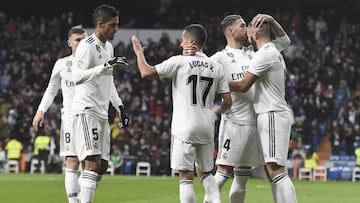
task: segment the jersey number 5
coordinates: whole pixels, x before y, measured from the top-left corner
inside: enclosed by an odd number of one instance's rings
[[[205,106],[206,102],[206,99],[209,93],[211,87],[213,83],[213,78],[206,77],[202,76],[200,76],[200,82],[203,82],[207,84],[203,87],[206,89],[202,90],[202,98],[201,105],[204,106]],[[187,85],[192,84],[192,101],[191,101],[193,105],[197,105],[197,93],[196,88],[197,90],[198,75],[190,75],[187,80]]]

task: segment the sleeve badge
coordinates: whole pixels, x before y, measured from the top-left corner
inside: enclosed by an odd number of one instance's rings
[[[66,62],[66,65],[69,69],[72,65],[72,61],[70,60]]]
[[[84,68],[84,62],[81,60],[80,59],[77,63],[77,67],[80,68]]]

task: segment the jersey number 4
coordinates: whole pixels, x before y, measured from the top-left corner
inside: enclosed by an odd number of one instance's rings
[[[207,84],[204,86],[204,90],[202,90],[202,94],[201,103],[202,106],[205,106],[206,102],[206,99],[208,95],[210,90],[213,83],[213,78],[206,77],[202,76],[200,76],[200,82],[203,82]],[[190,75],[187,80],[187,85],[192,84],[192,97],[191,101],[193,105],[197,105],[198,101],[197,100],[197,93],[196,88],[197,90],[198,75]]]

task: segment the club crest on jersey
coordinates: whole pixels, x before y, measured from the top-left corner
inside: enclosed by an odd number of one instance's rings
[[[73,66],[72,65],[72,61],[70,60],[66,62],[66,66],[69,67]]]
[[[80,60],[77,62],[77,66],[80,68],[84,68],[84,62]]]
[[[250,60],[254,57],[250,54],[249,53],[248,57]]]
[[[228,154],[225,152],[226,153],[222,153],[224,154],[222,155],[224,159],[227,159],[228,158]]]
[[[101,47],[98,45],[96,45],[96,49],[98,53],[99,52],[100,54],[101,50]]]
[[[228,54],[226,55],[232,58],[234,58],[234,54],[229,52],[225,53]]]

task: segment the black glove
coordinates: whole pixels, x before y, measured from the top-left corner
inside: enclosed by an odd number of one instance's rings
[[[122,106],[119,106],[119,110],[120,110],[119,114],[121,121],[119,124],[119,126],[120,128],[127,127],[129,123],[130,119],[129,118],[126,114],[125,109],[124,111],[124,106],[120,105]]]
[[[112,67],[116,66],[123,65],[127,66],[128,65],[128,61],[127,63],[126,57],[118,56],[116,57],[115,57],[111,60],[106,63],[105,66],[108,67]]]

